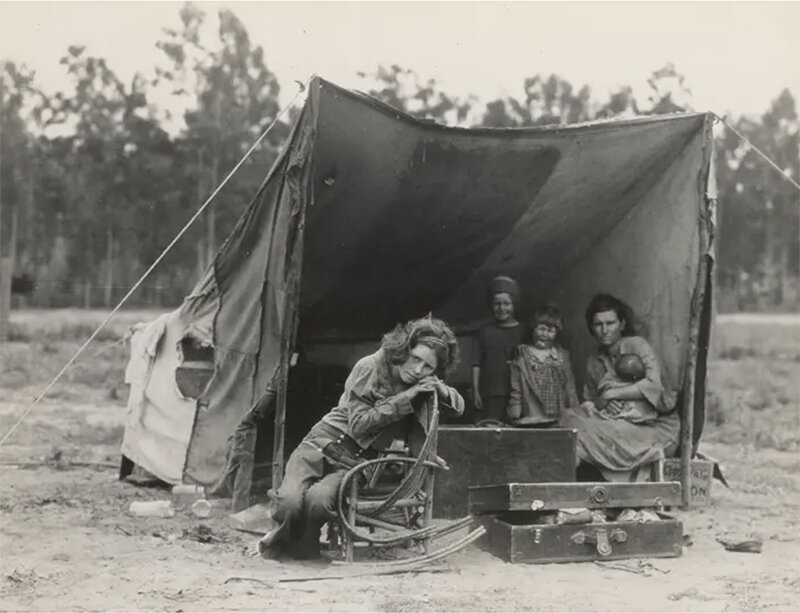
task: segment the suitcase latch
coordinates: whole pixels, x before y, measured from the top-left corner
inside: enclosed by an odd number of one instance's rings
[[[628,535],[623,529],[613,529],[610,533],[604,528],[598,528],[593,535],[582,530],[575,533],[571,536],[571,541],[576,544],[580,545],[587,544],[594,544],[599,555],[605,557],[612,553],[612,547],[611,543],[622,543],[627,541]]]
[[[592,501],[597,504],[603,505],[607,503],[609,497],[607,488],[601,485],[593,487],[590,493],[590,497]]]

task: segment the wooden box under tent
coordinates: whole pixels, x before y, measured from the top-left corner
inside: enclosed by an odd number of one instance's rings
[[[507,562],[539,564],[558,562],[578,562],[650,557],[676,557],[681,555],[683,543],[683,524],[664,512],[663,508],[681,504],[681,485],[677,482],[645,483],[510,483],[499,485],[470,487],[469,510],[480,522],[487,532],[476,544]],[[645,521],[641,509],[650,510]]]
[[[451,519],[465,516],[468,511],[468,491],[470,486],[485,485],[510,481],[533,482],[551,482],[574,481],[576,476],[575,458],[576,431],[567,429],[486,428],[458,426],[441,426],[439,432],[438,453],[449,464],[449,470],[438,472],[435,483],[433,511],[434,517]]]

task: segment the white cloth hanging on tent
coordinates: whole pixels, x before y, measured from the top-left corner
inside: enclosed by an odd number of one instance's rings
[[[131,357],[126,369],[125,380],[131,387],[127,408],[126,428],[122,446],[122,454],[160,479],[170,483],[181,483],[183,468],[196,410],[196,400],[180,395],[175,378],[176,369],[181,363],[180,343],[185,334],[185,325],[180,318],[180,311],[176,310],[161,316],[153,321],[135,328],[131,341]]]

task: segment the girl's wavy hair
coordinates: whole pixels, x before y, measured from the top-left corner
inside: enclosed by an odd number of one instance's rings
[[[399,324],[391,331],[384,335],[381,343],[388,365],[398,365],[404,363],[408,358],[412,348],[420,344],[427,346],[434,351],[437,358],[437,366],[436,375],[440,377],[455,371],[459,358],[459,346],[455,335],[447,324],[443,320],[428,317],[412,320],[403,325]]]
[[[597,294],[592,299],[587,307],[585,314],[585,321],[590,334],[593,334],[593,319],[596,314],[601,312],[614,311],[620,321],[625,323],[621,336],[635,336],[636,334],[633,309],[627,304],[615,296],[608,294]]]

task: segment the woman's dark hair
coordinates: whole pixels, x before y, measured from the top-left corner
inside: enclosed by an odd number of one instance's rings
[[[625,324],[622,331],[622,336],[633,336],[636,334],[634,324],[634,314],[632,308],[623,301],[612,295],[603,293],[594,296],[587,307],[585,314],[585,320],[589,332],[593,334],[593,321],[594,317],[597,313],[611,311],[615,312],[619,320]]]
[[[397,324],[396,328],[383,336],[381,346],[389,364],[399,365],[406,361],[412,348],[419,344],[425,345],[435,352],[437,359],[437,367],[436,374],[441,377],[455,370],[459,357],[459,346],[455,335],[446,323],[442,320],[430,317],[426,317],[410,321],[404,325]]]
[[[552,304],[549,303],[537,308],[530,319],[529,325],[531,332],[540,323],[544,323],[553,327],[560,331],[563,329],[563,316],[559,308]]]

